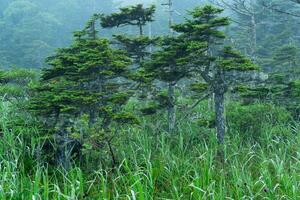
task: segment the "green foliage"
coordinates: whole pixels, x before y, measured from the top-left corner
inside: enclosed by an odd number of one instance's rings
[[[123,93],[121,92],[119,93],[113,94],[109,101],[113,103],[113,104],[117,104],[121,105],[125,104],[128,100],[129,99],[129,95],[127,93]]]
[[[186,19],[184,23],[173,26],[174,30],[180,33],[188,48],[188,55],[184,57],[188,62],[189,69],[196,78],[197,83],[205,81],[208,84],[209,92],[214,94],[215,118],[218,139],[220,143],[223,143],[226,130],[225,125],[225,113],[224,96],[231,86],[245,80],[240,80],[238,76],[231,74],[237,72],[242,73],[242,72],[258,70],[259,68],[249,59],[229,46],[225,46],[225,34],[222,30],[229,25],[229,18],[220,16],[223,10],[209,5],[202,7],[197,7],[190,12],[191,19]]]
[[[160,91],[156,91],[156,92],[153,98],[152,96],[152,101],[148,102],[149,103],[139,110],[145,115],[151,115],[155,114],[159,111],[166,109],[166,107],[170,104],[170,100],[166,91],[164,90]]]
[[[154,79],[175,85],[179,81],[190,76],[191,71],[187,65],[188,61],[186,58],[187,50],[187,46],[182,38],[178,37],[179,38],[173,37],[166,37],[161,39],[160,48],[159,50],[155,52],[151,55],[151,59],[145,66],[147,73],[152,74]]]
[[[229,123],[229,127],[231,134],[239,133],[245,142],[248,141],[259,141],[263,138],[262,135],[264,132],[265,128],[267,128],[278,125],[283,126],[287,126],[291,119],[291,115],[285,108],[281,107],[277,107],[271,104],[260,104],[262,103],[248,105],[244,106],[237,103],[228,106],[227,119]],[[280,137],[285,135],[274,135],[274,137]],[[281,134],[280,132],[277,134]]]
[[[142,4],[138,4],[138,5],[120,8],[120,12],[118,13],[114,13],[108,16],[103,16],[102,19],[101,25],[106,28],[117,27],[121,26],[122,25],[129,25],[142,26],[146,25],[146,23],[153,21],[153,19],[155,11],[155,6],[153,5],[148,8],[144,8]]]
[[[102,27],[107,28],[117,27],[122,26],[134,26],[139,28],[139,35],[137,38],[136,36],[132,37],[124,35],[114,35],[114,37],[123,48],[128,54],[132,58],[140,65],[142,60],[146,57],[149,53],[147,48],[151,45],[155,43],[157,39],[152,39],[149,37],[143,35],[143,27],[148,23],[153,21],[155,10],[155,6],[153,5],[145,9],[142,4],[139,4],[135,6],[124,7],[120,8],[120,13],[114,13],[110,15],[103,15],[101,18],[101,23]]]
[[[278,65],[282,67],[287,65],[287,66],[291,67],[295,67],[297,65],[297,61],[298,51],[297,47],[291,45],[287,45],[279,48],[277,50],[274,54],[273,58],[274,60],[274,64],[278,66]]]
[[[207,83],[199,82],[194,82],[196,83],[192,83],[190,86],[190,90],[196,93],[200,94],[208,90],[209,86]]]
[[[235,88],[235,92],[237,92],[243,99],[244,97],[244,103],[253,103],[257,101],[262,101],[262,102],[266,101],[270,101],[274,97],[272,88],[264,87],[265,86],[258,87],[254,87],[254,88],[244,85],[240,85]]]
[[[123,35],[113,35],[115,41],[117,41],[118,46],[126,52],[127,54],[133,61],[131,68],[131,72],[127,74],[127,78],[131,79],[132,83],[136,85],[135,87],[141,90],[139,96],[146,99],[148,95],[146,91],[151,87],[150,83],[153,79],[151,75],[145,70],[143,61],[148,58],[150,54],[149,47],[155,44],[158,39],[156,38],[153,39],[145,35],[144,37],[143,28],[147,23],[152,22],[154,17],[155,11],[155,6],[151,6],[144,8],[142,4],[137,4],[139,5],[120,8],[120,12],[109,15],[103,15],[101,18],[101,23],[102,27],[106,28],[110,28],[124,26],[131,26],[139,28],[139,36],[135,36]],[[135,91],[131,94],[133,95],[138,92]]]
[[[122,113],[118,113],[114,115],[113,119],[117,122],[123,124],[139,124],[139,120],[131,113],[127,112],[120,112]]]
[[[297,98],[300,96],[300,80],[296,80],[289,83],[288,91],[291,96]]]
[[[229,25],[229,18],[219,16],[224,10],[207,5],[209,6],[199,7],[190,12],[192,19],[188,19],[184,23],[173,26],[174,30],[180,33],[185,42],[188,47],[189,55],[185,60],[188,61],[192,72],[200,75],[212,88],[221,87],[228,87],[228,83],[235,80],[229,80],[226,82],[223,77],[229,79],[230,71],[239,71],[241,72],[257,70],[260,68],[253,64],[250,59],[244,56],[238,51],[233,49],[233,47],[224,45],[225,34],[221,29]],[[225,88],[221,90],[226,90]]]
[[[144,35],[144,27],[154,19],[155,6],[146,7],[139,5],[121,8],[119,12],[111,14],[94,14],[83,29],[74,33],[74,39],[71,45],[60,49],[46,60],[49,66],[42,71],[39,82],[35,71],[20,69],[0,70],[0,94],[4,97],[0,107],[0,199],[192,199],[298,199],[300,194],[297,189],[300,182],[297,169],[299,162],[296,154],[299,150],[299,119],[300,83],[295,72],[293,77],[284,77],[285,73],[298,65],[297,46],[271,44],[273,49],[260,52],[254,49],[251,60],[229,45],[235,41],[225,39],[230,19],[222,15],[223,10],[212,6],[196,7],[182,23],[173,26],[173,35],[153,39]],[[6,5],[11,6],[0,17],[0,28],[9,24],[14,31],[4,37],[0,32],[0,41],[9,40],[5,47],[16,42],[14,34],[17,29],[28,43],[34,35],[28,35],[26,29],[18,30],[21,26],[40,22],[40,16],[45,24],[33,26],[36,33],[44,33],[45,37],[31,43],[31,47],[23,49],[24,57],[17,52],[0,50],[0,65],[13,57],[31,59],[42,47],[46,47],[51,41],[44,42],[48,36],[43,28],[53,18],[38,8],[43,0],[20,0],[10,3],[0,0],[0,13]],[[113,35],[113,41],[99,37],[99,23],[105,28],[132,26],[139,29],[139,36]],[[261,59],[256,60],[257,53],[264,54],[264,62],[276,68],[268,80],[256,86],[251,71],[261,70],[257,63],[262,63]],[[75,1],[72,5],[88,5]],[[166,126],[172,134],[166,135]],[[166,116],[162,110],[169,110]],[[45,56],[41,51],[40,60]],[[214,127],[218,136],[216,141]],[[201,101],[210,97],[210,101]]]
[[[190,37],[194,36],[194,39],[200,41],[198,40],[205,42],[207,39],[207,35],[211,35],[213,39],[224,39],[225,37],[224,33],[221,31],[216,30],[220,27],[221,27],[229,25],[229,18],[225,17],[218,17],[218,15],[222,13],[223,9],[216,8],[210,5],[206,5],[208,6],[194,8],[189,14],[192,16],[192,20],[187,20],[186,23],[175,25],[173,27],[175,31],[179,32],[186,33],[186,35]]]
[[[0,71],[0,95],[6,99],[6,100],[19,99],[23,101],[24,101],[24,99],[29,97],[32,85],[36,84],[38,77],[38,72],[34,70],[31,70],[19,68],[12,68],[14,69]]]
[[[150,102],[149,105],[146,106],[139,111],[141,111],[143,115],[152,115],[156,114],[159,109],[160,111],[160,106],[155,102]]]
[[[288,129],[284,123],[286,117],[284,113],[277,113],[282,115],[275,124],[270,125],[267,121],[262,124],[263,128],[261,133],[262,137],[268,139],[263,143],[254,145],[249,142],[245,142],[241,145],[243,141],[239,136],[245,133],[235,134],[224,145],[224,163],[220,157],[220,150],[212,133],[205,142],[198,126],[194,127],[192,121],[186,120],[180,125],[181,135],[174,135],[171,139],[163,134],[157,134],[157,130],[151,129],[143,126],[143,132],[133,128],[121,130],[120,140],[116,154],[122,161],[113,171],[104,167],[109,165],[104,156],[100,154],[91,153],[91,149],[104,149],[103,144],[94,142],[104,133],[91,132],[93,140],[85,142],[84,155],[91,158],[87,160],[90,171],[85,168],[74,167],[67,172],[50,166],[43,167],[35,157],[40,150],[39,141],[34,134],[38,129],[34,124],[26,125],[22,122],[19,128],[7,126],[19,113],[13,111],[13,105],[1,104],[1,127],[0,156],[2,163],[0,180],[1,186],[0,198],[29,199],[33,197],[47,199],[81,198],[88,199],[115,199],[121,197],[131,196],[135,198],[154,199],[166,198],[171,199],[199,199],[204,198],[208,199],[213,195],[217,199],[266,198],[277,199],[284,198],[297,199],[300,195],[299,191],[294,189],[300,181],[297,169],[299,163],[292,155],[299,151],[299,136],[294,134],[300,128]],[[78,125],[83,129],[88,127],[88,116],[83,117]],[[23,140],[26,134],[31,136],[29,141]],[[258,105],[259,108],[266,107],[264,111],[273,107]],[[255,116],[260,115],[259,109],[255,109]],[[95,162],[100,155],[103,162]],[[22,116],[23,120],[30,121],[27,116]],[[276,133],[286,135],[285,140]],[[235,114],[237,120],[242,116]],[[248,107],[246,113],[254,107]]]
[[[61,49],[56,56],[50,58],[49,63],[53,67],[45,70],[42,76],[44,82],[38,91],[41,91],[40,96],[35,100],[35,104],[43,109],[49,109],[49,112],[74,112],[78,113],[82,112],[87,112],[92,109],[96,112],[102,106],[107,106],[107,102],[122,104],[128,99],[124,94],[118,94],[119,87],[123,84],[112,84],[112,81],[127,73],[127,68],[131,61],[125,56],[124,52],[118,50],[114,50],[109,47],[109,41],[105,39],[82,39],[76,40],[70,48]],[[38,103],[42,97],[48,106],[42,106]]]
[[[99,16],[95,15],[88,23],[86,27],[83,31],[75,33],[75,39],[73,43],[70,47],[59,49],[58,52],[47,60],[50,67],[43,70],[40,84],[35,87],[34,94],[29,106],[30,110],[42,121],[46,121],[45,125],[45,129],[54,130],[54,142],[56,143],[58,164],[62,165],[66,170],[70,167],[71,155],[74,151],[72,145],[79,146],[79,153],[82,147],[86,147],[86,151],[92,146],[91,141],[101,144],[106,141],[110,143],[113,133],[111,130],[111,124],[115,122],[120,125],[129,123],[134,124],[139,123],[133,114],[124,112],[122,108],[127,102],[130,96],[130,92],[127,88],[128,82],[126,79],[129,73],[129,68],[131,61],[124,51],[111,48],[110,43],[107,39],[98,38],[95,23]],[[88,115],[88,129],[84,130],[73,124],[78,121],[83,124],[82,117]],[[78,140],[78,136],[85,139]]]
[[[259,70],[260,68],[254,64],[253,63],[252,61],[244,56],[238,51],[229,46],[225,46],[220,55],[221,58],[218,65],[221,68],[228,71],[232,70],[245,71]]]
[[[10,70],[5,70],[1,72],[1,83],[16,82],[17,82],[20,84],[25,84],[25,82],[28,82],[36,78],[37,76],[37,71],[29,69],[18,68],[14,68]],[[19,81],[21,82],[18,82]]]
[[[23,92],[25,90],[23,90],[24,88],[20,86],[12,85],[2,85],[4,86],[0,86],[0,95],[7,98],[7,96],[12,97],[14,97],[23,96]]]
[[[155,44],[157,41],[157,39],[156,38],[152,39],[146,36],[133,37],[129,36],[121,35],[114,35],[114,38],[117,42],[128,54],[128,56],[132,58],[136,63],[140,63],[141,61],[141,59],[143,59],[149,56],[150,55],[148,47]]]
[[[215,127],[216,125],[215,116],[210,113],[207,113],[207,115],[203,116],[199,119],[197,121],[197,125],[203,128],[210,129],[216,128]]]

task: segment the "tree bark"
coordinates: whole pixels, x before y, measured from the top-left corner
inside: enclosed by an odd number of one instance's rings
[[[58,150],[57,148],[58,159],[57,161],[59,166],[60,166],[64,168],[62,169],[69,170],[71,166],[71,161],[72,145],[67,133],[66,134],[66,130],[62,130],[64,131],[60,131],[60,133],[58,141]]]
[[[112,169],[114,170],[117,164],[117,162],[113,148],[112,149],[111,139],[109,139],[106,141],[109,148],[109,151],[111,155],[112,163]]]
[[[176,116],[175,99],[175,89],[171,82],[170,84],[169,82],[168,95],[168,130],[169,134],[175,133],[174,132],[176,121]]]
[[[254,12],[251,16],[251,27],[252,37],[251,52],[251,56],[254,61],[256,61],[256,57],[257,45],[257,27],[255,14]]]
[[[141,22],[139,22],[138,27],[139,25],[139,30],[140,36],[143,36],[144,35],[143,30],[143,26]]]
[[[93,21],[91,27],[91,36],[93,40],[96,40],[97,34],[96,30],[96,26],[95,23],[97,22]]]
[[[72,140],[69,136],[68,130],[67,129],[69,124],[66,119],[60,119],[63,120],[59,123],[58,127],[58,131],[56,134],[56,141],[58,145],[57,148],[57,162],[59,166],[66,170],[69,170],[71,166],[71,162],[72,146]]]
[[[224,138],[226,129],[225,120],[225,115],[224,98],[224,92],[218,90],[214,92],[215,98],[214,97],[215,105],[215,117],[216,125],[217,137],[218,141],[220,144],[224,143]]]

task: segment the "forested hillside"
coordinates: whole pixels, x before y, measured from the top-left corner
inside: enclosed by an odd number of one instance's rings
[[[83,28],[86,21],[96,12],[105,13],[109,13],[117,10],[117,8],[123,5],[134,4],[134,1],[128,1],[108,0],[67,0],[63,1],[59,0],[53,0],[50,4],[48,0],[19,0],[15,1],[9,0],[1,0],[0,3],[0,56],[0,66],[5,68],[13,66],[32,68],[40,68],[45,66],[45,58],[49,56],[59,47],[64,47],[70,44],[72,39],[72,32]],[[165,32],[168,28],[166,27],[167,21],[167,15],[161,2],[149,1],[147,3],[154,2],[158,7],[157,20],[153,28],[154,34],[159,34],[159,32]],[[190,3],[198,2],[189,0],[189,2],[181,3],[177,0],[175,5],[179,12],[184,11],[191,7]],[[110,33],[101,30],[101,34],[109,37]]]
[[[131,1],[111,0],[0,0],[0,177],[0,199],[133,199],[149,200],[154,199],[300,199],[300,179],[299,175],[300,155],[300,48],[300,2],[296,0],[138,0]]]

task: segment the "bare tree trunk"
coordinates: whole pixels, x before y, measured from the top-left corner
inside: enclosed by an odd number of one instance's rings
[[[214,92],[215,96],[215,100],[214,98],[215,104],[216,126],[217,136],[218,141],[220,144],[224,143],[224,138],[226,129],[225,120],[225,116],[224,93],[220,91],[216,91]]]
[[[252,39],[251,52],[251,56],[254,61],[256,61],[256,57],[257,45],[257,27],[255,14],[253,13],[251,16],[251,25]]]
[[[140,36],[143,36],[144,35],[143,30],[143,26],[141,22],[137,25],[139,26],[139,30]]]
[[[175,99],[175,89],[172,83],[169,83],[168,94],[168,130],[169,134],[175,133],[174,132],[176,120],[176,116]]]

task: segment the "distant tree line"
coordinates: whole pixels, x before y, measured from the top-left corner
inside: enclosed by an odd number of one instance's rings
[[[12,66],[32,68],[43,67],[45,58],[53,53],[56,48],[65,46],[70,44],[73,31],[81,28],[83,24],[87,21],[91,14],[98,11],[101,12],[111,12],[113,8],[113,4],[111,0],[87,0],[83,1],[75,0],[69,0],[63,1],[55,0],[51,1],[45,0],[0,0],[0,44],[0,66],[7,68]]]
[[[56,0],[0,0],[0,52],[0,66],[6,68],[14,66],[18,67],[35,68],[40,68],[46,66],[44,60],[54,52],[56,48],[68,46],[71,43],[73,31],[83,28],[83,25],[93,13],[99,12],[104,13],[109,13],[117,9],[120,5],[119,1],[107,0],[68,0],[64,1]],[[167,32],[163,24],[167,23],[163,3],[165,3],[160,1],[156,3],[159,7],[159,11],[156,17],[158,20],[150,29],[146,27],[145,34],[159,34],[159,32]],[[183,13],[186,9],[190,8],[191,2],[195,2],[195,0],[190,0],[184,3],[176,0],[174,6],[178,8],[177,10]],[[110,33],[104,30],[101,34],[109,37]],[[176,14],[175,17],[181,18],[183,17]],[[131,31],[127,29],[121,31]],[[180,7],[177,3],[180,2]]]

